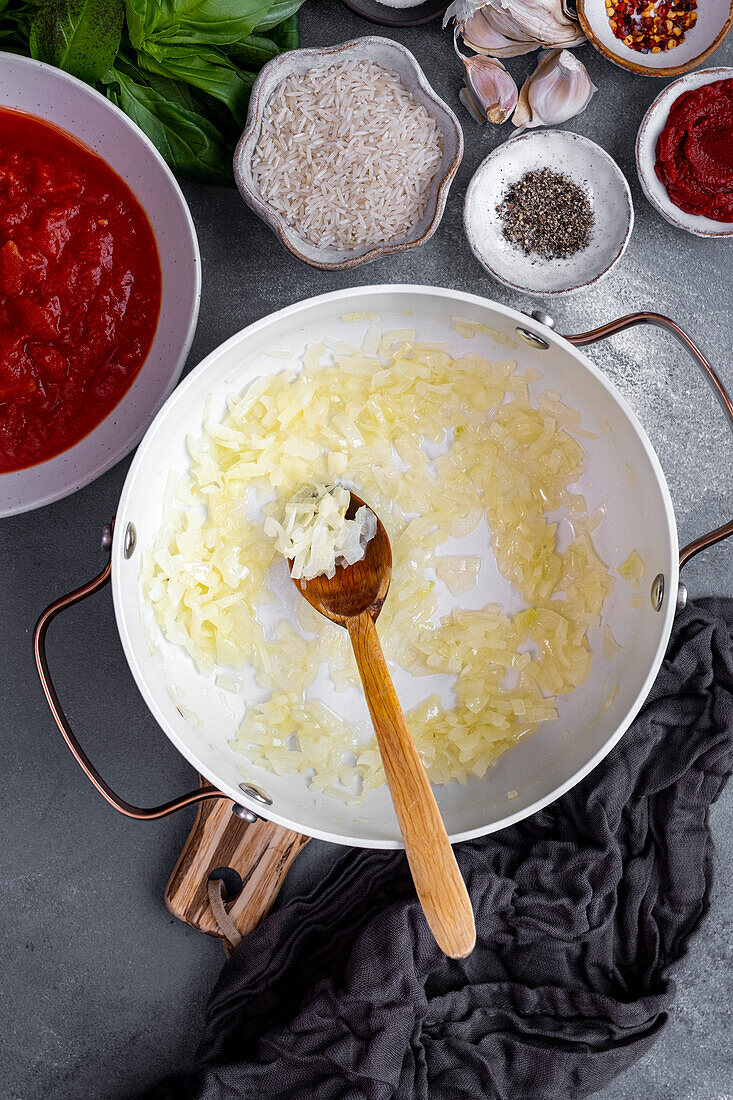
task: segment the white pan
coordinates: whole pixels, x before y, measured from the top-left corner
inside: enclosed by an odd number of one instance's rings
[[[632,607],[632,587],[619,577],[605,605],[602,627],[588,635],[595,656],[587,683],[558,702],[559,717],[503,755],[482,779],[434,788],[452,842],[498,830],[542,808],[581,780],[613,748],[641,707],[663,659],[678,604],[684,600],[684,587],[679,585],[679,567],[697,551],[733,532],[732,521],[679,552],[671,499],[660,464],[639,421],[615,388],[578,348],[642,322],[667,328],[682,342],[714,388],[733,427],[733,406],[714,372],[694,344],[671,320],[655,314],[636,314],[582,335],[556,336],[545,314],[529,317],[504,306],[461,292],[417,286],[377,286],[341,291],[301,302],[251,325],[210,354],[173,393],[149,429],[129,470],[116,516],[109,566],[92,582],[52,605],[43,615],[36,630],[36,656],[45,691],[62,734],[92,782],[116,809],[136,818],[157,818],[204,798],[231,798],[243,818],[265,817],[296,832],[342,844],[393,849],[402,844],[386,787],[372,793],[361,806],[353,807],[310,792],[304,776],[277,776],[254,766],[227,745],[241,720],[246,699],[217,689],[212,677],[201,676],[183,650],[156,637],[159,655],[151,655],[148,639],[151,618],[144,604],[140,575],[141,550],[150,546],[161,523],[168,473],[187,468],[186,434],[201,432],[204,402],[211,395],[211,415],[223,414],[226,396],[239,391],[260,373],[282,371],[288,363],[264,353],[285,348],[298,357],[307,345],[329,336],[359,343],[359,326],[342,322],[342,315],[365,311],[378,313],[385,329],[414,327],[421,339],[449,341],[456,353],[467,346],[452,324],[455,316],[484,324],[517,344],[515,351],[496,344],[488,335],[477,335],[469,347],[491,359],[516,358],[521,366],[534,366],[543,378],[533,386],[558,390],[567,404],[581,411],[583,426],[597,436],[583,439],[587,468],[579,487],[592,509],[605,501],[608,512],[594,534],[595,547],[613,572],[636,549],[645,564],[640,606]],[[50,679],[43,642],[48,624],[57,612],[100,588],[111,576],[117,624],[129,665],[148,706],[171,741],[211,784],[162,806],[144,810],[119,799],[94,769],[71,731]],[[606,624],[624,650],[615,660],[604,660],[599,641]],[[510,606],[516,598],[495,571],[491,598]],[[407,683],[400,692],[406,709],[416,702]],[[366,722],[366,709],[355,717]]]

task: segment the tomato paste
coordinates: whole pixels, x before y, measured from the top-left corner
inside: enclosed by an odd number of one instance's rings
[[[0,109],[0,474],[44,461],[75,444],[104,419],[127,391],[148,354],[155,332],[161,302],[161,272],[155,240],[147,217],[130,189],[102,158],[64,132],[35,117],[9,109]]]
[[[672,105],[667,122],[657,141],[655,170],[658,177],[665,186],[672,202],[684,211],[722,222],[733,222],[733,79],[725,79],[706,84],[682,94]]]

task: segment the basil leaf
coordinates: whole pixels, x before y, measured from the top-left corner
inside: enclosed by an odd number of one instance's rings
[[[147,48],[151,41],[173,45],[224,45],[239,41],[251,34],[255,27],[267,18],[275,0],[126,0],[127,20],[132,45],[139,49]]]
[[[145,40],[153,30],[153,22],[154,6],[146,0],[126,0],[125,6],[126,16],[126,25],[131,44],[136,49],[140,49]]]
[[[124,12],[124,0],[48,0],[37,12],[30,29],[30,52],[34,58],[54,65],[91,84],[99,82],[113,63],[120,45]]]
[[[299,24],[299,13],[297,11],[271,31],[271,36],[281,51],[288,51],[298,48],[300,43]]]
[[[219,133],[203,114],[185,105],[180,97],[173,98],[168,87],[164,94],[155,88],[138,82],[116,67],[105,75],[107,97],[123,110],[149,137],[171,168],[191,177],[207,181],[230,183],[232,176],[231,149],[222,139]]]
[[[302,5],[303,0],[275,0],[269,11],[255,27],[255,31],[261,33],[271,29],[296,14]]]
[[[213,48],[202,48],[195,51],[185,47],[167,45],[158,47],[156,58],[144,51],[138,53],[138,61],[141,68],[178,81],[183,81],[219,100],[226,105],[237,122],[243,126],[246,118],[248,100],[254,78],[252,74],[238,70],[224,54]]]
[[[245,67],[259,68],[280,53],[280,47],[276,42],[267,37],[251,35],[241,41],[223,47],[226,54],[240,67]]]

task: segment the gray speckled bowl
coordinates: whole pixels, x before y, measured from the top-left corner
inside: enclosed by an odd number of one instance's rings
[[[497,280],[513,289],[543,297],[569,293],[595,283],[608,274],[624,253],[634,225],[634,211],[628,183],[613,159],[597,144],[575,133],[559,130],[531,130],[509,140],[492,151],[480,165],[469,184],[464,205],[464,227],[472,251],[484,268]],[[584,189],[590,201],[594,217],[588,245],[573,256],[563,259],[545,260],[516,248],[504,238],[497,207],[509,187],[530,171],[543,168],[564,174]]]
[[[461,127],[453,112],[434,92],[413,55],[397,42],[377,36],[368,36],[330,47],[300,49],[281,54],[264,66],[254,84],[251,95],[247,123],[234,153],[234,172],[236,183],[245,202],[273,231],[286,249],[305,263],[324,270],[349,269],[394,253],[418,247],[435,233],[443,214],[449,190],[463,155],[463,139]],[[350,250],[316,246],[306,240],[281,217],[260,195],[252,176],[252,157],[260,132],[265,104],[279,83],[291,75],[317,68],[327,68],[346,58],[356,60],[369,60],[392,70],[399,75],[418,103],[422,104],[437,122],[443,136],[443,159],[431,184],[427,208],[422,219],[405,238],[392,242],[366,245]]]

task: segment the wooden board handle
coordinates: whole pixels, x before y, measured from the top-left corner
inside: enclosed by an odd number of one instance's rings
[[[453,958],[465,957],[474,949],[476,937],[475,924],[470,900],[427,776],[408,728],[384,658],[375,625],[368,611],[346,621],[364,689],[417,893],[430,928],[441,950]]]
[[[249,824],[232,814],[232,802],[222,799],[200,804],[193,826],[165,890],[165,902],[170,912],[193,927],[210,935],[225,939],[218,925],[210,904],[207,889],[210,873],[217,868],[230,868],[242,878],[242,890],[228,908],[229,915],[242,936],[247,935],[269,913],[291,864],[310,838],[266,820]]]

